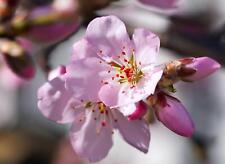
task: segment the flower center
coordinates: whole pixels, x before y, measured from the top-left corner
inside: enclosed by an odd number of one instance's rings
[[[98,134],[101,132],[102,128],[110,128],[113,134],[113,127],[112,122],[117,123],[117,118],[116,114],[114,110],[112,110],[106,106],[103,102],[94,102],[81,100],[81,106],[74,106],[73,108],[75,109],[79,107],[84,107],[85,110],[87,110],[92,113],[92,119],[95,121],[96,125],[96,133]],[[86,114],[84,111],[78,118],[78,122],[82,123],[83,122],[86,120]]]
[[[120,61],[123,61],[120,63],[113,61],[109,63],[116,71],[116,73],[113,77],[112,75],[112,80],[116,80],[120,83],[124,83],[127,82],[132,85],[130,86],[133,87],[134,87],[144,75],[143,73],[138,66],[138,64],[141,65],[141,63],[138,63],[137,65],[134,55],[134,51],[133,51],[131,56],[128,60],[126,57],[126,52],[122,53],[122,56],[120,56]]]

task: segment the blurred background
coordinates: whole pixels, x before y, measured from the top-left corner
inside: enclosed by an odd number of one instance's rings
[[[136,27],[145,27],[158,34],[161,40],[161,45],[159,61],[163,63],[187,56],[208,56],[218,61],[223,67],[218,72],[203,80],[192,83],[179,83],[175,86],[177,90],[176,96],[181,100],[191,114],[196,126],[196,132],[192,138],[180,137],[166,128],[153,118],[150,125],[151,135],[151,140],[148,154],[143,154],[123,141],[118,133],[114,133],[114,145],[107,157],[98,164],[122,164],[126,163],[133,164],[221,164],[225,164],[225,108],[225,72],[224,68],[225,62],[225,0],[169,0],[171,5],[166,5],[165,0],[160,0],[156,3],[142,0],[28,0],[0,0],[0,164],[88,164],[86,160],[78,157],[72,149],[67,136],[69,125],[60,125],[46,119],[37,109],[37,89],[45,82],[48,72],[59,65],[68,63],[72,49],[72,45],[84,35],[87,24],[96,17],[106,15],[116,15],[126,23],[130,35]]]

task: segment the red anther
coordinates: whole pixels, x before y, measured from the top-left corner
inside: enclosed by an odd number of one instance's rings
[[[114,122],[118,122],[118,120],[116,119],[114,119]]]
[[[116,77],[112,77],[112,80],[116,79],[114,78]]]
[[[123,66],[119,69],[124,70],[125,66]]]
[[[102,62],[103,61],[99,61],[100,65]]]
[[[122,51],[122,55],[126,55],[126,52]]]
[[[116,74],[116,77],[119,77],[119,74]]]
[[[136,86],[133,85],[129,88],[132,89]]]
[[[104,52],[101,50],[98,52],[102,54]]]
[[[108,70],[108,74],[109,73],[112,71]]]
[[[94,116],[94,120],[97,120],[96,116],[95,118]]]
[[[128,60],[126,59],[124,59],[124,62],[128,62]]]
[[[108,82],[104,82],[104,84],[110,84]]]
[[[102,126],[106,126],[106,122],[104,121],[102,121],[101,124]]]
[[[93,112],[95,112],[94,108],[92,111]]]
[[[128,78],[132,77],[133,73],[133,70],[129,68],[128,68],[124,70],[125,73]]]
[[[120,76],[120,78],[126,78],[124,76]]]

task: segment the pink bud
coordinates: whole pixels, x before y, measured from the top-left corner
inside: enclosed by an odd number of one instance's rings
[[[201,57],[197,58],[193,58],[192,62],[191,63],[186,65],[185,68],[190,69],[192,69],[196,71],[194,74],[183,78],[183,80],[194,81],[199,80],[208,76],[218,70],[221,66],[219,63],[212,59],[208,57]]]
[[[48,77],[48,79],[49,81],[55,79],[53,78],[60,76],[58,75],[62,75],[66,73],[66,67],[64,65],[60,65],[62,66],[59,66],[55,69],[49,72]]]
[[[51,7],[40,7],[35,9],[31,12],[29,17],[31,20],[35,20],[44,18],[47,19],[47,16],[51,17],[51,15],[54,15],[59,17],[59,19],[54,22],[46,23],[48,24],[39,25],[35,25],[29,28],[29,29],[26,36],[30,39],[36,42],[52,44],[60,41],[64,39],[75,31],[79,28],[80,22],[78,21],[78,17],[73,14],[69,15],[67,15],[67,19],[60,17],[63,15],[59,14],[59,11],[50,6]]]
[[[147,108],[148,108],[145,102],[141,101],[140,100],[137,104],[136,102],[136,108],[134,112],[132,114],[128,115],[128,117],[130,120],[134,120],[142,118],[146,113],[147,112]]]
[[[146,5],[148,5],[159,8],[164,9],[171,9],[176,7],[178,0],[139,0],[140,2]]]
[[[156,112],[157,119],[160,121],[168,128],[179,135],[189,137],[193,135],[194,131],[194,124],[190,116],[183,105],[181,103],[179,100],[171,96],[165,94],[161,92],[161,93],[158,94],[158,101],[155,107],[156,107],[155,113]]]

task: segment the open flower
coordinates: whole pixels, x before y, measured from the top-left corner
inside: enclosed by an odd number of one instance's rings
[[[124,23],[115,16],[107,16],[94,19],[88,26],[86,33],[83,39],[75,44],[73,54],[72,60],[78,63],[68,67],[68,73],[70,76],[66,81],[66,85],[71,87],[71,90],[77,93],[77,89],[82,88],[89,90],[89,92],[93,92],[98,93],[93,97],[99,97],[102,102],[108,106],[115,107],[126,105],[137,102],[154,93],[156,85],[161,77],[163,71],[156,67],[156,60],[159,49],[160,42],[158,37],[156,35],[145,29],[136,29],[131,40],[128,35]],[[84,76],[88,79],[86,86],[83,87],[84,83],[78,82],[79,83],[74,82],[73,78],[77,78],[78,76],[82,77]],[[83,72],[79,71],[82,66],[88,68]],[[73,72],[77,72],[74,75]]]
[[[141,151],[147,153],[150,139],[150,135],[148,126],[143,119],[129,121],[118,109],[108,107],[95,96],[96,94],[94,89],[90,90],[85,90],[85,88],[81,88],[77,90],[77,94],[72,93],[70,89],[65,86],[65,79],[67,79],[67,69],[65,72],[63,65],[51,75],[51,80],[43,85],[38,91],[38,107],[44,116],[59,123],[72,123],[72,127],[70,133],[70,139],[73,147],[77,154],[87,158],[92,162],[98,161],[104,158],[108,153],[112,145],[112,136],[114,129],[118,129],[124,140]],[[81,67],[77,72],[78,74],[76,80],[73,78],[74,82],[86,83],[86,81],[82,80],[82,73],[86,71],[89,68]]]

